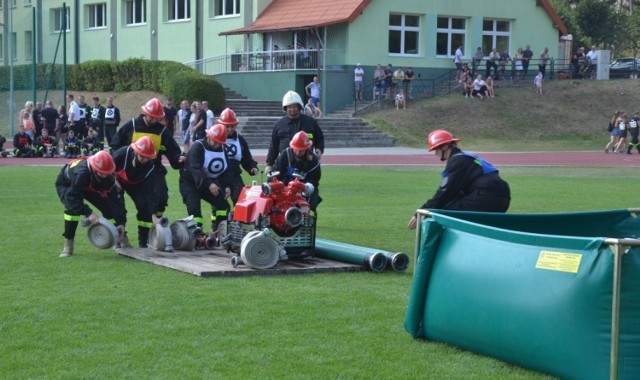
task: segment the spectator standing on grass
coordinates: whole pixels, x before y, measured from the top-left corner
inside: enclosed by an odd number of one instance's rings
[[[187,100],[182,100],[180,106],[180,110],[178,110],[177,115],[180,128],[183,146],[183,152],[187,152],[189,146],[190,140],[190,120],[192,113],[191,108]]]
[[[610,139],[604,149],[605,153],[608,153],[610,149],[614,149],[617,144],[619,140],[620,132],[618,124],[618,120],[622,112],[617,110],[613,115],[610,121],[607,129],[610,134]]]
[[[538,73],[534,79],[534,83],[536,90],[536,94],[542,96],[543,94],[543,88],[542,90],[543,84],[543,76],[542,72],[538,72]]]
[[[34,137],[33,135],[34,142],[36,138],[40,136],[42,129],[44,125],[43,121],[42,116],[43,105],[42,102],[36,102],[35,107],[31,116],[31,120],[33,124],[34,128]]]
[[[191,130],[192,142],[206,137],[207,124],[208,116],[206,110],[203,109],[201,102],[197,101],[193,103],[196,105],[195,117],[195,121],[193,126]]]
[[[365,75],[360,63],[357,63],[354,72],[354,94],[355,100],[363,101],[364,74]]]
[[[95,133],[95,137],[99,140],[102,145],[105,135],[104,129],[106,108],[100,104],[100,98],[96,96],[92,98],[93,102],[93,106],[91,109],[91,113],[89,116],[89,127],[93,129]]]
[[[373,100],[381,100],[382,93],[383,93],[385,73],[381,65],[377,63],[376,69],[374,72],[374,76],[373,81],[374,79]]]
[[[173,106],[171,97],[166,97],[166,104],[164,107],[165,117],[166,123],[166,127],[173,136],[175,133],[175,127],[177,119],[177,111]]]
[[[75,100],[73,94],[68,94],[67,97],[69,104],[68,112],[69,128],[71,130],[73,130],[76,137],[82,136],[81,133],[79,121],[80,115],[80,109],[77,102]]]
[[[406,109],[406,99],[404,93],[402,89],[398,89],[397,93],[395,97],[395,104],[396,110],[397,110],[401,109],[399,108]]]
[[[640,132],[639,124],[640,122],[640,112],[636,112],[630,120],[629,122],[629,126],[628,130],[631,137],[631,141],[628,145],[627,154],[631,154],[631,150],[635,147],[640,155],[640,138],[639,140]]]
[[[413,82],[415,75],[414,71],[412,67],[409,67],[407,71],[405,72],[405,76],[403,81],[404,91],[406,95],[409,100],[413,100],[412,94],[413,88],[412,82]]]
[[[92,110],[90,106],[85,102],[85,97],[79,94],[77,103],[79,111],[79,117],[76,124],[79,124],[78,130],[76,134],[79,139],[83,139],[87,136],[88,132],[89,124],[89,120]]]
[[[550,59],[549,50],[548,52],[548,47],[545,47],[543,51],[541,52],[540,56],[539,65],[538,63],[539,72],[541,72],[543,77],[544,78],[546,71],[546,66]]]
[[[462,68],[463,62],[464,57],[462,49],[463,49],[463,45],[459,45],[459,46],[456,50],[454,55],[453,62],[455,64],[457,71],[457,78],[455,79],[459,80],[462,72]]]
[[[489,77],[492,76],[496,77],[498,74],[498,63],[500,60],[500,55],[497,50],[496,48],[493,48],[488,57],[486,61],[486,68],[485,77]],[[493,74],[492,72],[493,69]]]
[[[46,100],[45,107],[42,111],[41,116],[43,120],[44,129],[47,129],[49,136],[55,136],[56,132],[59,128],[59,120],[60,116],[58,112],[54,106],[52,100]]]
[[[482,47],[478,47],[475,52],[472,59],[472,74],[476,75],[484,58],[484,54],[481,48]]]
[[[419,208],[424,209],[436,209],[493,212],[506,212],[510,204],[510,189],[508,183],[500,177],[498,169],[482,158],[474,154],[461,151],[456,144],[461,141],[445,130],[435,130],[429,134],[427,141],[429,150],[434,152],[446,165],[444,170],[441,174],[441,178],[439,186],[433,197]],[[415,229],[417,224],[417,216],[413,214],[408,224],[408,229]]]
[[[107,146],[110,146],[115,135],[116,135],[117,129],[121,121],[120,110],[113,104],[113,97],[106,97],[107,104],[105,108],[104,119],[104,132],[107,142]]]
[[[32,101],[27,101],[25,104],[24,108],[20,111],[19,116],[19,125],[23,125],[24,115],[26,113],[28,113],[30,115],[32,114],[34,105]]]
[[[200,102],[200,107],[205,113],[206,114],[206,118],[205,129],[208,129],[214,125],[214,122],[215,116],[213,112],[209,107],[208,101],[204,100],[205,101]]]
[[[385,91],[385,101],[389,102],[393,99],[392,97],[395,92],[393,78],[393,73],[394,73],[392,65],[389,63],[385,69],[384,71],[385,75],[384,83]]]
[[[394,95],[394,98],[397,93],[399,88],[403,85],[403,80],[404,82],[405,75],[404,71],[402,67],[398,67],[394,72],[392,79],[394,88],[394,92],[393,97]]]
[[[22,124],[25,128],[25,131],[28,136],[32,139],[30,140],[35,140],[35,128],[34,124],[31,119],[31,115],[28,113],[24,113],[23,115],[23,119]]]
[[[533,57],[534,53],[531,49],[529,44],[527,44],[524,51],[523,52],[523,70],[525,78],[528,74],[529,66],[530,62]]]

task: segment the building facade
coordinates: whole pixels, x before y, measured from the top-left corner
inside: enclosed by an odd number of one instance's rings
[[[530,44],[536,57],[545,46],[554,56],[559,50],[559,39],[569,32],[546,0],[483,1],[467,0],[438,1],[434,0],[325,0],[313,2],[289,0],[70,0],[65,2],[50,0],[0,0],[0,21],[2,28],[0,39],[0,61],[3,65],[60,62],[64,53],[67,63],[79,63],[96,59],[118,61],[134,57],[187,63],[200,71],[217,77],[220,82],[249,97],[261,99],[277,99],[290,88],[301,92],[314,75],[321,75],[325,108],[329,111],[351,100],[353,67],[357,61],[363,64],[367,81],[371,81],[375,64],[411,67],[423,78],[436,76],[453,68],[452,57],[458,46],[462,45],[466,59],[470,59],[477,46],[487,53],[494,47],[514,53],[516,49]],[[61,49],[65,41],[66,53]]]

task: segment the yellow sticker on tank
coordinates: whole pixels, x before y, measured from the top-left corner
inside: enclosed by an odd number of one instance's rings
[[[581,262],[582,254],[581,254],[547,251],[540,251],[539,257],[536,263],[536,268],[571,273],[577,273]]]

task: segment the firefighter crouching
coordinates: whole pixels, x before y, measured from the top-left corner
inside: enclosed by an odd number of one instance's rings
[[[144,136],[128,146],[117,149],[112,153],[115,165],[116,183],[122,194],[119,198],[122,208],[126,210],[124,193],[128,194],[133,201],[137,210],[136,219],[142,222],[138,227],[138,239],[139,247],[144,248],[148,246],[149,226],[152,222],[150,198],[146,196],[152,192],[151,183],[148,179],[152,176],[155,166],[153,161],[157,153],[153,142],[148,136]],[[130,246],[127,238],[121,247],[126,249]]]
[[[301,176],[300,180],[306,183],[310,183],[316,188],[309,198],[309,207],[315,214],[318,204],[323,200],[319,195],[319,183],[321,176],[321,167],[318,157],[312,148],[314,144],[303,130],[294,135],[290,142],[288,147],[279,154],[273,166],[273,170],[279,172],[278,178],[286,185],[295,179],[294,174]]]
[[[181,154],[181,150],[174,138],[165,126],[164,111],[162,103],[157,98],[153,98],[141,107],[143,113],[136,118],[130,120],[119,128],[111,143],[111,148],[115,150],[129,145],[143,136],[147,136],[153,141],[157,154],[153,161],[155,168],[148,179],[152,191],[150,195],[150,209],[153,223],[158,222],[168,204],[168,188],[166,180],[167,170],[162,163],[162,155],[166,156],[173,169],[180,169],[185,159]],[[150,229],[152,224],[139,219],[138,226]]]
[[[206,131],[206,137],[198,140],[192,144],[188,152],[185,166],[180,172],[179,187],[188,215],[193,215],[196,222],[201,228],[203,221],[201,206],[201,200],[204,200],[212,205],[212,209],[216,209],[216,214],[212,216],[212,232],[217,230],[218,224],[222,221],[226,221],[230,206],[228,201],[231,191],[230,187],[231,177],[225,144],[228,140],[225,126],[217,123]]]
[[[63,250],[59,257],[68,257],[72,255],[74,250],[74,240],[78,223],[85,216],[92,225],[98,223],[98,216],[84,201],[88,201],[102,213],[103,217],[113,222],[118,229],[120,243],[125,237],[124,228],[125,212],[117,198],[118,194],[114,176],[115,164],[110,154],[105,151],[101,151],[91,157],[78,159],[70,162],[63,167],[58,176],[55,184],[58,196],[65,208],[64,215],[64,233],[65,241]]]

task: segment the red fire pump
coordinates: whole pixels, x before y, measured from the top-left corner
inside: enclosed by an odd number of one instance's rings
[[[254,181],[251,186],[245,186],[242,190],[228,224],[228,234],[223,242],[228,251],[241,254],[233,257],[232,262],[234,267],[240,263],[240,259],[246,264],[254,268],[263,269],[275,266],[279,260],[294,259],[313,255],[315,246],[315,237],[316,218],[310,210],[308,199],[315,190],[313,184],[301,182],[301,176],[294,174],[295,179],[285,186],[283,182],[277,178],[278,172],[272,172],[268,178],[268,182],[260,186]]]

